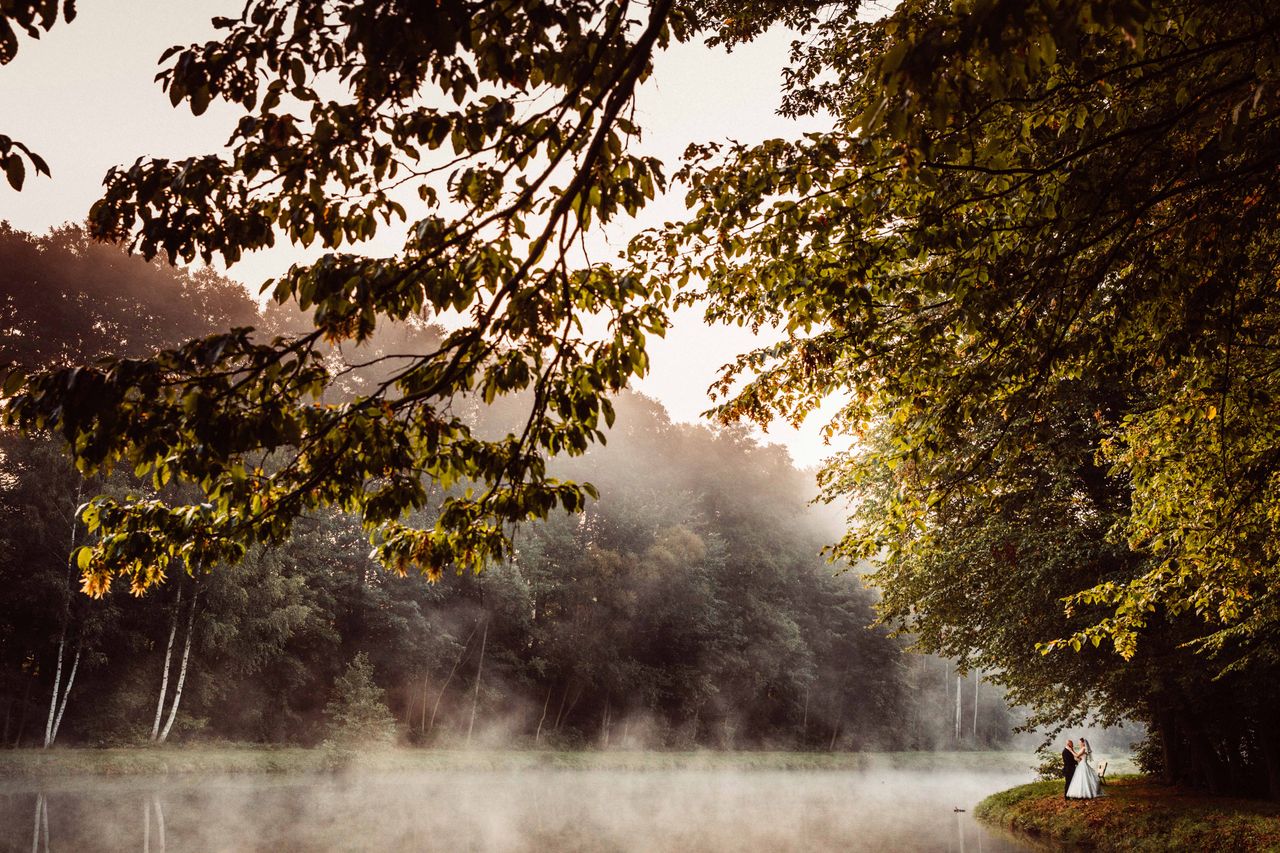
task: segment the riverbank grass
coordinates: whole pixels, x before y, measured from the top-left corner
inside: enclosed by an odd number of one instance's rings
[[[1061,781],[1038,782],[997,793],[980,802],[974,814],[980,820],[1053,845],[1130,853],[1177,850],[1280,851],[1280,806],[1266,802],[1209,796],[1160,784],[1145,776],[1131,775],[1108,779],[1104,797],[1096,800],[1063,800]]]
[[[297,773],[355,770],[377,772],[449,770],[515,771],[534,768],[577,770],[670,770],[674,769],[836,771],[885,766],[904,769],[926,769],[951,766],[1026,768],[1030,755],[1010,752],[904,753],[837,753],[770,751],[563,750],[382,748],[363,750],[339,750],[230,744],[212,745],[0,750],[0,778],[191,773]]]

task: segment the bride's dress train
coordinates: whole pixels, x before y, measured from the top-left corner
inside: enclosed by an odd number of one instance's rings
[[[1096,771],[1091,765],[1087,757],[1076,766],[1066,793],[1067,798],[1089,799],[1102,796],[1100,779]]]

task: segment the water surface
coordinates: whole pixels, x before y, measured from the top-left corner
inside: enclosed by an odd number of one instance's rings
[[[515,770],[452,769],[408,772],[87,777],[7,781],[0,785],[0,821],[4,850],[61,851],[349,851],[384,850],[497,851],[956,851],[992,853],[1029,849],[1007,836],[986,829],[972,820],[972,808],[984,795],[1030,780],[1029,770],[965,767],[962,760],[934,767],[896,767],[888,762],[855,770],[791,770],[703,768],[628,770],[538,768]]]

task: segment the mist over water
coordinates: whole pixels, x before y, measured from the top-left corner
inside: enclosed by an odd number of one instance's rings
[[[972,807],[985,795],[1029,779],[1028,771],[956,767],[897,767],[885,760],[858,770],[741,770],[718,767],[646,770],[558,769],[491,770],[473,769],[370,773],[102,778],[8,781],[0,789],[4,850],[96,851],[383,850],[514,851],[738,851],[885,850],[1008,851],[1028,849],[973,822]]]

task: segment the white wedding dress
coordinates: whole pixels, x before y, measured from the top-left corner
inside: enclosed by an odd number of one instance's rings
[[[1072,776],[1065,797],[1072,799],[1090,799],[1102,796],[1099,776],[1090,763],[1090,756],[1086,755],[1078,764]]]

